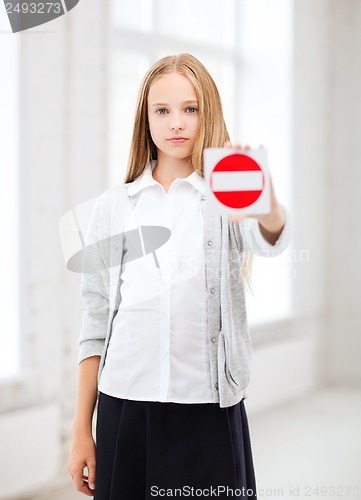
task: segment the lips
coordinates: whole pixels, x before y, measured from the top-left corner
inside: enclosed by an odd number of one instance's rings
[[[189,138],[179,137],[175,137],[168,139],[168,143],[169,142],[173,144],[181,144],[185,143],[188,139]]]

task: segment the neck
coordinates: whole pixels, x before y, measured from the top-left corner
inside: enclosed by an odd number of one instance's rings
[[[153,176],[157,181],[161,183],[170,184],[177,178],[185,178],[189,176],[194,170],[192,163],[190,158],[186,159],[181,159],[165,157],[160,153],[158,151],[158,156],[157,163],[153,171]]]

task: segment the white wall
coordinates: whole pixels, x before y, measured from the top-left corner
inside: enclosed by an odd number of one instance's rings
[[[347,382],[360,384],[361,380],[361,309],[360,289],[361,279],[361,198],[360,194],[361,176],[361,56],[361,3],[357,0],[349,0],[345,2],[329,1],[332,14],[329,24],[329,74],[330,82],[329,119],[331,124],[327,144],[326,169],[327,181],[326,185],[327,229],[326,233],[325,278],[326,319],[325,326],[325,369],[330,380]]]
[[[361,233],[359,229],[361,202],[358,190],[361,180],[359,139],[361,135],[361,60],[359,56],[361,48],[361,4],[356,0],[322,0],[317,2],[296,0],[295,20],[294,161],[294,212],[297,227],[296,246],[310,248],[310,263],[299,270],[296,305],[301,320],[304,315],[316,318],[321,321],[319,350],[320,372],[322,379],[331,383],[361,383],[361,366],[359,362],[361,343],[359,333],[360,329],[359,300]]]
[[[77,343],[81,322],[82,304],[79,292],[80,276],[66,271],[59,235],[59,220],[64,213],[74,206],[99,194],[107,187],[106,94],[107,9],[103,2],[88,0],[81,3],[69,14],[33,31],[19,34],[21,47],[21,71],[20,104],[23,112],[20,121],[21,225],[21,302],[18,307],[21,323],[22,375],[16,379],[0,382],[0,413],[14,422],[21,416],[26,423],[32,418],[33,410],[57,406],[57,422],[49,421],[50,428],[59,430],[57,441],[62,453],[48,441],[39,443],[44,454],[56,454],[58,472],[52,479],[53,483],[68,476],[66,467],[75,397],[77,366]],[[10,497],[12,483],[17,500],[20,496],[19,481],[25,476],[24,487],[29,495],[29,482],[25,473],[15,484],[2,468],[0,472],[0,484]],[[8,457],[9,462],[23,455],[32,461],[28,451],[34,436],[29,435],[29,439],[15,440],[17,446],[12,449],[15,457]],[[49,481],[49,475],[46,469],[42,479]],[[37,478],[36,484],[41,487],[41,473]],[[49,456],[49,462],[54,463],[54,456]]]

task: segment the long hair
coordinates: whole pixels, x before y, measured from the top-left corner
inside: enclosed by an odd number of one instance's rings
[[[148,116],[148,97],[151,86],[160,78],[168,74],[176,72],[187,77],[194,87],[199,105],[199,115],[200,121],[198,133],[191,159],[193,168],[200,176],[204,177],[203,164],[203,148],[211,148],[222,147],[229,137],[224,118],[221,99],[216,84],[208,71],[200,61],[190,54],[184,53],[177,55],[167,56],[155,63],[148,71],[144,77],[139,90],[137,103],[135,120],[127,171],[124,182],[128,183],[133,181],[143,173],[150,161],[157,159],[157,149],[151,137]],[[242,273],[248,286],[250,282],[251,255],[246,255],[243,262]]]

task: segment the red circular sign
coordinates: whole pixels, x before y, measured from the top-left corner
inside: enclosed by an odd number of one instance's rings
[[[252,158],[244,154],[232,154],[220,160],[216,165],[211,173],[210,180],[210,186],[215,196],[219,202],[230,208],[239,209],[248,207],[257,201],[263,190],[265,182],[264,174],[259,164]]]

